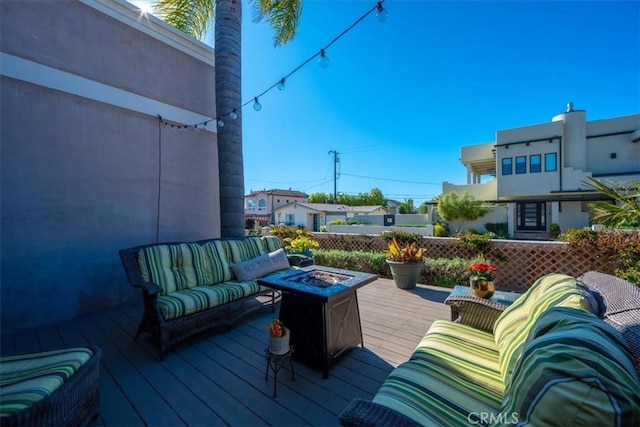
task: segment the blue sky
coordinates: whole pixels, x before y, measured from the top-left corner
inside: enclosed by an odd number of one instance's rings
[[[263,109],[258,113],[249,105],[243,111],[245,191],[276,188],[290,188],[306,192],[333,192],[333,158],[329,150],[340,152],[338,191],[354,195],[378,187],[386,197],[402,201],[411,197],[417,205],[441,193],[443,180],[459,185],[466,183],[466,172],[459,160],[461,146],[493,141],[498,130],[549,122],[553,116],[564,111],[567,101],[586,111],[588,121],[640,113],[640,1],[545,1],[454,1],[388,0],[383,3],[390,16],[381,24],[373,13],[327,50],[331,65],[324,70],[314,60],[287,80],[285,91],[274,89],[260,99]],[[253,23],[250,5],[243,2],[243,101],[252,99],[311,56],[376,3],[364,0],[338,1],[305,0],[298,35],[287,46],[275,48],[269,26]],[[206,42],[213,45],[212,34]]]

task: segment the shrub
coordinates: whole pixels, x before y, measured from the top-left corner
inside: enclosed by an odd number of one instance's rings
[[[553,238],[559,238],[557,237],[561,234],[561,230],[559,225],[555,223],[551,223],[553,224],[550,224],[550,236]]]
[[[410,233],[405,231],[399,230],[392,230],[381,233],[381,237],[385,242],[389,243],[395,239],[399,244],[404,245],[410,244],[412,243],[421,244],[423,239],[422,235],[418,234]]]
[[[435,223],[437,224],[434,224],[434,236],[437,237],[447,237],[448,233],[446,228],[443,224],[439,223]]]
[[[271,227],[270,234],[278,237],[282,240],[289,239],[295,239],[304,236],[310,238],[314,237],[312,233],[306,230],[302,229],[292,226],[279,226]]]
[[[486,223],[485,226],[486,230],[494,234],[496,238],[501,239],[509,239],[508,223],[504,222],[499,223]]]
[[[477,257],[471,260],[455,257],[457,258],[446,258],[426,259],[423,271],[424,276],[420,282],[421,283],[431,284],[444,287],[451,288],[457,285],[465,284],[469,282],[470,272],[467,270],[468,266],[476,262],[485,262],[485,258]]]
[[[461,247],[483,254],[489,251],[491,244],[491,236],[484,234],[477,234],[468,232],[463,234],[458,235],[458,242]]]
[[[615,232],[599,231],[595,231],[589,228],[583,228],[581,229],[570,229],[560,235],[559,239],[567,242],[570,250],[578,249],[589,252],[598,253],[609,257],[614,268],[614,275],[640,286],[640,236],[638,232],[627,232],[619,231]]]
[[[330,225],[347,225],[346,221],[342,219],[337,219],[329,222]]]
[[[376,274],[382,277],[391,278],[389,267],[386,263],[386,254],[382,252],[344,251],[340,250],[320,250],[313,251],[313,257],[316,264],[335,268],[339,268]]]
[[[328,230],[326,225],[322,225],[321,227],[320,225],[320,232],[326,233],[327,231]]]

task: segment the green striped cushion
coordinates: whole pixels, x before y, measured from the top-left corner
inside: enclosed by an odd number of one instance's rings
[[[251,295],[255,294],[266,289],[260,286],[254,281],[246,282],[227,282],[223,284],[211,286],[200,286],[196,288],[186,289],[158,297],[158,303],[160,311],[164,319],[167,320],[178,318],[201,311],[205,309],[217,306]]]
[[[183,244],[161,245],[152,246],[141,249],[138,253],[138,261],[143,279],[158,284],[162,289],[162,294],[171,293],[183,289],[211,283],[205,264],[203,251],[200,245],[193,243],[181,243]]]
[[[262,242],[260,237],[248,237],[241,240],[227,240],[230,250],[231,258],[228,259],[232,263],[236,263],[245,261],[254,258],[269,252],[264,251]]]
[[[60,350],[0,358],[0,417],[6,416],[24,409],[47,396],[51,395],[58,388],[85,363],[90,359],[93,353],[89,348],[71,348]]]
[[[560,274],[550,274],[539,279],[536,283],[501,314],[497,320],[494,329],[495,341],[499,349],[500,368],[504,383],[507,385],[516,362],[521,353],[525,341],[530,331],[540,316],[551,307],[561,306],[579,308],[598,311],[597,304],[590,293],[584,285],[578,283],[574,277]]]
[[[552,308],[540,317],[527,340],[522,356],[515,369],[512,380],[506,390],[502,413],[516,413],[522,426],[640,426],[640,383],[635,372],[634,366],[624,340],[619,332],[592,314],[584,311],[570,308]]]
[[[503,396],[486,389],[468,376],[456,376],[448,369],[433,363],[437,358],[411,360],[400,365],[391,372],[373,399],[373,402],[389,407],[426,426],[460,426],[481,424],[480,413],[498,413]]]
[[[498,396],[503,396],[504,386],[499,368],[498,350],[492,335],[488,333],[463,324],[442,320],[436,320],[433,324],[412,355],[411,360],[418,359],[427,361],[436,366],[449,371],[455,375],[463,377],[483,388],[490,390]]]
[[[282,248],[282,243],[280,239],[276,236],[272,236],[270,235],[268,236],[264,236],[261,238],[263,247],[263,250],[268,253],[273,252],[277,250]]]
[[[211,285],[232,280],[233,276],[228,260],[231,257],[229,245],[223,240],[214,240],[206,243],[202,246],[205,257],[205,262],[208,274],[211,279],[210,283]]]

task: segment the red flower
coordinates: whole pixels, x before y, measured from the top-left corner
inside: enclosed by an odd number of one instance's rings
[[[497,270],[495,267],[487,263],[478,262],[470,265],[465,269],[471,272],[471,278],[478,280],[486,280],[490,281],[494,279],[494,274]]]

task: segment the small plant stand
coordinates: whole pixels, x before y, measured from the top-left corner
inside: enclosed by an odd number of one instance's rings
[[[274,388],[273,397],[276,398],[277,396],[277,376],[279,371],[287,359],[289,362],[292,379],[292,381],[295,381],[295,377],[293,365],[292,360],[292,354],[294,350],[293,346],[290,346],[289,351],[283,354],[275,354],[271,352],[268,347],[265,351],[265,356],[267,363],[266,369],[265,380],[266,382],[268,379],[270,369],[274,375]]]

